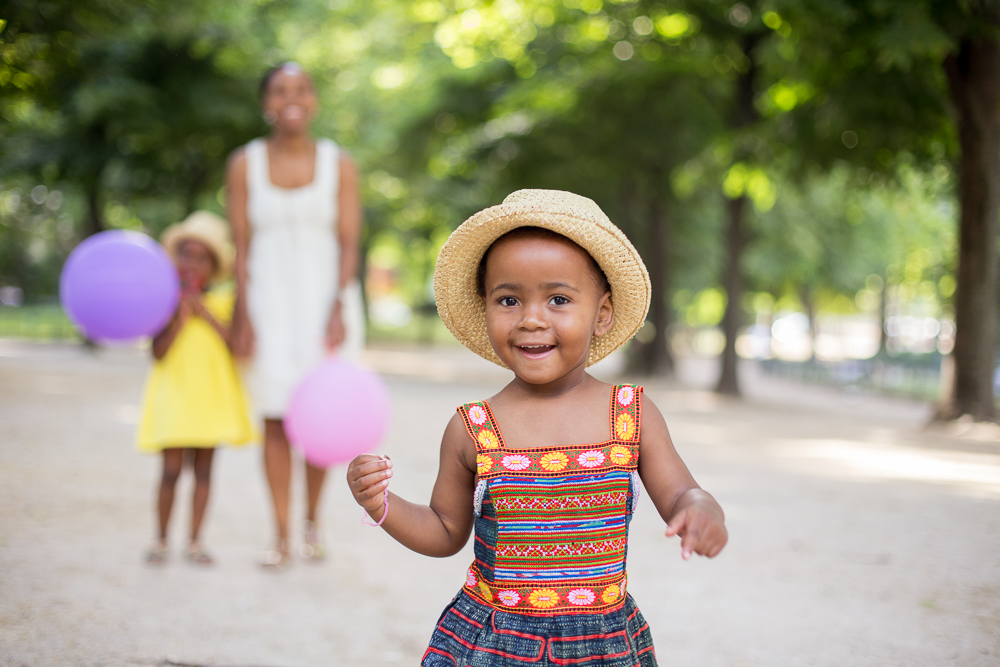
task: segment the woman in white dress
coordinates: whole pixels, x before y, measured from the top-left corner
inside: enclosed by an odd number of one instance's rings
[[[250,360],[249,383],[255,410],[264,417],[264,462],[274,508],[277,533],[276,546],[265,554],[264,565],[275,569],[289,565],[291,553],[288,528],[291,473],[291,455],[283,421],[292,393],[303,376],[330,353],[356,354],[363,344],[364,321],[357,281],[362,214],[357,171],[349,156],[328,139],[312,140],[310,125],[318,110],[318,100],[311,79],[293,62],[270,70],[261,84],[263,115],[273,129],[268,137],[255,140],[231,154],[227,170],[228,213],[235,243],[237,295],[233,325],[233,350],[237,357]],[[323,558],[322,536],[317,526],[317,509],[326,470],[306,464],[307,510],[303,542],[298,551],[306,560]]]

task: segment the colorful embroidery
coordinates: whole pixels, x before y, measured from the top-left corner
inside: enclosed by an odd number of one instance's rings
[[[546,454],[539,458],[539,465],[548,472],[557,472],[563,470],[567,465],[569,461],[568,457],[563,453],[558,451],[554,451]]]
[[[553,607],[559,602],[560,596],[555,590],[545,588],[532,590],[528,599],[530,604],[534,607],[542,609],[549,609]]]
[[[481,430],[477,436],[477,439],[480,445],[485,448],[490,449],[498,448],[500,445],[498,438],[491,430]]]
[[[624,446],[617,445],[611,447],[608,457],[615,465],[626,465],[631,460],[632,455],[629,449]]]
[[[601,450],[590,450],[580,454],[576,461],[584,468],[594,468],[600,466],[605,461],[606,457]]]
[[[634,432],[634,427],[635,425],[633,417],[627,413],[622,413],[616,418],[615,427],[615,432],[618,439],[625,440],[630,440]]]
[[[625,385],[614,387],[609,400],[608,442],[558,447],[511,449],[506,445],[487,401],[460,407],[468,431],[477,447],[478,497],[490,497],[476,513],[476,561],[468,572],[465,591],[477,600],[496,609],[528,614],[601,613],[625,604],[624,566],[629,508],[634,507],[634,481],[639,455],[641,388]]]
[[[474,405],[469,408],[468,413],[469,419],[475,424],[481,426],[487,421],[487,415],[483,407],[479,405]]]

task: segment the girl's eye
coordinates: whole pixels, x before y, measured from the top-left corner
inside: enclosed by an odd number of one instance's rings
[[[557,295],[550,299],[550,304],[558,306],[565,305],[570,303],[570,300],[566,297]]]
[[[506,297],[502,297],[497,301],[501,306],[508,307],[513,307],[517,305],[517,300],[513,297],[508,296]]]

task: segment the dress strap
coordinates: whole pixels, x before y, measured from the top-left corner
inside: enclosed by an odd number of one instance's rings
[[[264,139],[258,138],[246,144],[245,151],[247,166],[247,185],[249,191],[260,190],[270,186],[269,166],[266,143]]]
[[[503,446],[503,439],[494,417],[487,401],[480,401],[459,406],[458,411],[462,416],[468,432],[476,446],[477,454],[481,454],[488,450],[495,450]]]
[[[641,428],[641,404],[640,395],[643,391],[643,387],[639,385],[624,384],[613,386],[610,409],[610,428],[613,440],[632,443],[639,443]]]
[[[316,177],[323,187],[322,192],[331,192],[339,201],[340,169],[339,161],[340,153],[338,145],[330,139],[320,139],[317,143],[317,154],[316,167],[318,171]]]

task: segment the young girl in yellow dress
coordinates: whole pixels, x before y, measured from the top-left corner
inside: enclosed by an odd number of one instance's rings
[[[229,327],[235,298],[231,290],[210,287],[212,281],[226,275],[232,255],[226,222],[211,213],[199,211],[164,231],[161,241],[176,263],[182,286],[182,296],[173,319],[152,341],[152,352],[155,360],[147,381],[136,445],[141,452],[162,453],[163,469],[157,497],[158,539],[145,556],[148,563],[158,565],[165,561],[168,526],[177,482],[186,456],[191,460],[195,478],[190,536],[186,558],[197,565],[209,565],[213,562],[198,540],[208,498],[214,448],[223,443],[238,445],[251,441],[254,436],[247,401],[239,375],[229,351]]]
[[[626,561],[628,529],[642,485],[665,524],[667,536],[681,535],[681,556],[716,556],[728,541],[722,509],[712,496],[699,487],[674,448],[662,415],[636,384],[607,385],[588,374],[585,369],[625,343],[642,324],[650,302],[650,280],[635,248],[593,201],[564,191],[524,190],[473,216],[455,231],[439,254],[434,283],[439,314],[456,338],[476,353],[514,372],[513,380],[494,397],[461,406],[443,435],[438,476],[428,505],[411,503],[389,491],[392,461],[371,455],[358,456],[349,466],[348,481],[356,500],[387,533],[411,550],[439,558],[457,553],[475,530],[475,557],[462,588],[442,614],[421,663],[425,667],[469,667],[583,665],[591,667],[651,667],[657,664],[649,627],[627,590]]]

